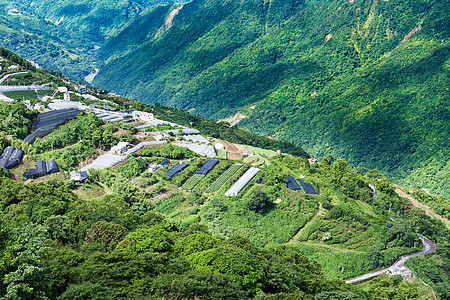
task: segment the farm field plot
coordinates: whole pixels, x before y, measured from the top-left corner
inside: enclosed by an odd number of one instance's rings
[[[206,190],[206,193],[211,193],[219,191],[222,186],[231,178],[236,174],[236,172],[243,166],[240,164],[234,164],[223,173],[217,180],[212,183],[210,187]]]
[[[377,217],[377,216],[373,210],[373,208],[368,204],[362,201],[357,200],[355,203],[361,208],[363,212],[368,214],[375,218]]]
[[[255,166],[261,166],[265,164],[265,165],[270,166],[271,164],[270,160],[265,156],[276,156],[277,154],[275,151],[269,150],[264,149],[247,145],[238,145],[245,148],[254,155],[256,156],[255,160],[256,161],[252,164]],[[257,157],[258,160],[256,160]]]
[[[190,190],[196,186],[205,176],[206,175],[200,174],[195,174],[189,178],[184,184],[182,187],[183,190]]]
[[[48,96],[52,95],[53,91],[54,90],[36,90],[38,91],[32,90],[28,90],[24,91],[16,91],[4,92],[5,96],[14,99],[18,98],[22,98],[26,100],[37,100],[38,98],[39,97]]]
[[[221,140],[219,140],[224,146],[227,152],[227,158],[231,160],[238,160],[242,159],[242,156],[237,147],[233,144],[227,141]]]

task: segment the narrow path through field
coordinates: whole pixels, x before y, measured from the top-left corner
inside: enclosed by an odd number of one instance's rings
[[[403,189],[396,185],[394,185],[397,193],[400,197],[408,199],[415,207],[419,207],[425,210],[425,213],[430,216],[438,218],[443,221],[448,226],[450,226],[450,220],[434,212],[432,209],[425,205],[421,203],[412,197],[405,193]]]
[[[347,253],[345,252],[360,253],[364,253],[366,252],[362,251],[351,249],[339,247],[334,245],[330,245],[322,243],[314,242],[298,242],[298,244],[313,246],[321,247],[325,248],[330,249],[336,252],[340,252]]]
[[[309,226],[320,216],[321,216],[325,215],[325,211],[323,210],[322,203],[318,202],[319,204],[319,210],[316,215],[301,228],[288,242],[289,243],[293,243],[297,242],[297,240],[308,226]]]

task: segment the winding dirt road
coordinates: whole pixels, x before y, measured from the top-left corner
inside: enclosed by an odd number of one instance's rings
[[[400,197],[408,199],[411,202],[414,207],[419,207],[425,210],[425,213],[430,216],[433,217],[440,219],[445,222],[450,222],[450,220],[434,212],[432,209],[425,205],[421,203],[412,197],[407,194],[403,189],[396,185],[393,186],[395,187],[397,193]]]

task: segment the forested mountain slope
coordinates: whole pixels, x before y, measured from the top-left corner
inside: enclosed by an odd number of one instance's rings
[[[107,38],[113,34],[132,18],[151,5],[159,3],[168,3],[168,0],[135,0],[125,1],[85,0],[77,1],[59,0],[55,1],[43,0],[24,0],[20,2],[19,7],[40,17],[50,21],[58,26],[64,32],[71,35],[69,38],[79,37],[92,43],[101,43]]]
[[[0,46],[13,50],[28,59],[36,61],[45,68],[59,70],[76,79],[82,79],[95,68],[102,66],[102,60],[98,59],[98,51],[109,37],[114,36],[134,18],[142,13],[147,16],[147,9],[154,5],[165,4],[170,9],[172,1],[168,0],[142,0],[120,1],[76,1],[60,0],[56,1],[42,0],[27,0],[21,1],[1,0],[0,5]],[[162,25],[165,18],[152,14],[153,21]],[[142,28],[138,29],[143,32]]]
[[[450,1],[365,1],[261,1],[257,0],[233,1],[194,0],[181,9],[169,30],[158,38],[147,42],[134,51],[107,64],[96,78],[96,85],[112,89],[144,102],[159,102],[193,110],[197,114],[216,119],[230,116],[239,111],[248,117],[239,124],[259,133],[296,142],[313,155],[320,157],[330,154],[346,158],[352,165],[379,169],[403,184],[426,188],[448,196],[450,188],[449,175],[449,69],[448,14]]]

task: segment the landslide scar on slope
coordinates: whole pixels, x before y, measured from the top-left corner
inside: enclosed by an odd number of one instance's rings
[[[183,8],[184,4],[181,4],[180,6],[171,11],[167,17],[166,17],[164,25],[160,27],[155,35],[155,39],[162,35],[165,32],[172,26],[173,22],[173,20],[178,13]]]

